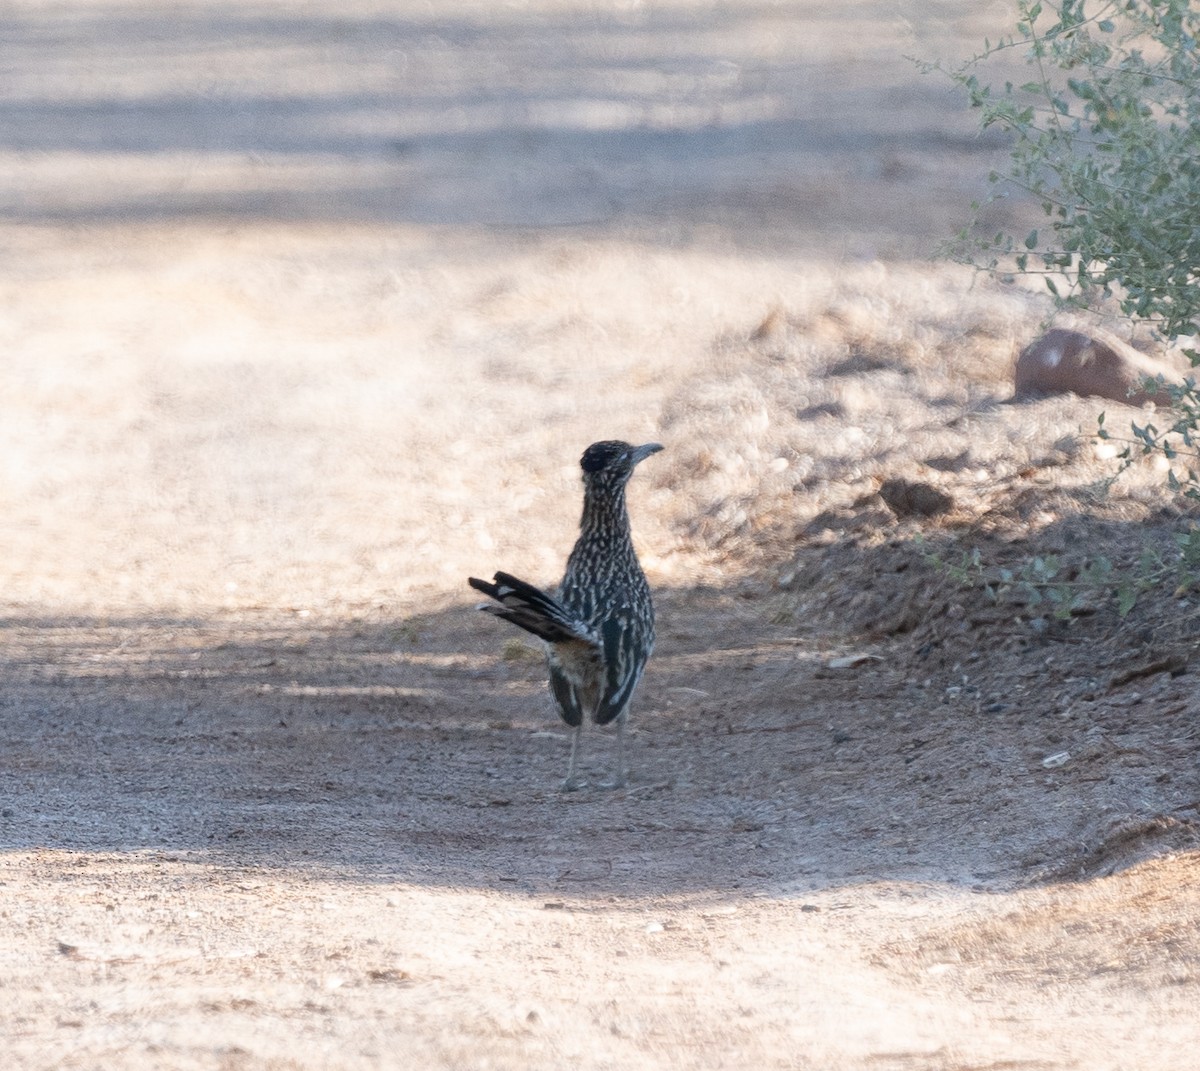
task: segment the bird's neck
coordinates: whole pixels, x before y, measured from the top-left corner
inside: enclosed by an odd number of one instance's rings
[[[581,535],[585,537],[619,539],[629,539],[630,527],[626,506],[624,487],[614,491],[607,489],[595,489],[588,486],[585,490],[583,511],[580,525]]]

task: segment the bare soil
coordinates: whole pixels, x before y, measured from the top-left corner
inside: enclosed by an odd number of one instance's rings
[[[1002,154],[943,85],[918,74],[903,54],[961,56],[1006,27],[1003,6],[647,3],[178,4],[26,1],[4,14],[6,99],[0,131],[0,757],[0,1044],[5,1068],[444,1068],[1181,1069],[1200,1064],[1200,741],[1193,673],[1196,597],[1187,580],[1145,593],[1125,619],[1107,590],[1092,591],[1062,620],[1020,584],[992,600],[963,555],[994,571],[1052,558],[1068,580],[1102,557],[1128,571],[1149,546],[1167,559],[1192,522],[1148,461],[1107,490],[1113,451],[1091,437],[1102,408],[1117,431],[1154,414],[1080,398],[1011,401],[1012,357],[1051,314],[1036,290],[990,282],[930,258]],[[630,786],[560,793],[569,740],[550,709],[539,651],[474,609],[464,577],[501,568],[552,585],[574,538],[582,447],[615,436],[666,443],[630,487],[636,539],[659,606],[659,643],[633,711]],[[586,736],[585,764],[599,782],[613,761],[611,733]]]

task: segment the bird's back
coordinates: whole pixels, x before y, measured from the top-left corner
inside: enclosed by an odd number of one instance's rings
[[[571,553],[559,593],[559,601],[574,617],[590,625],[599,642],[599,655],[572,657],[572,651],[552,650],[550,660],[550,686],[564,721],[573,726],[581,723],[586,712],[598,724],[608,724],[623,712],[636,688],[654,645],[654,613],[649,587],[635,554],[627,529],[583,533]]]

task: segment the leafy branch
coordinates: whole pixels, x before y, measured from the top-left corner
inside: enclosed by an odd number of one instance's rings
[[[1200,323],[1200,231],[1193,223],[1200,215],[1200,16],[1188,0],[1056,0],[1018,0],[1017,31],[949,72],[934,63],[922,66],[948,74],[981,113],[981,127],[999,126],[1014,135],[1008,170],[990,175],[995,190],[990,203],[1016,188],[1039,199],[1048,224],[1021,237],[1001,232],[983,239],[969,226],[956,239],[959,256],[993,271],[1039,274],[1060,305],[1086,310],[1114,298],[1124,316],[1151,323],[1168,340],[1196,334]],[[1033,77],[1017,87],[1010,80],[997,88],[981,77],[986,64],[999,53],[1023,48]]]
[[[1131,421],[1129,436],[1115,434],[1108,429],[1104,412],[1098,418],[1097,438],[1123,446],[1117,456],[1119,467],[1114,480],[1138,459],[1154,454],[1161,455],[1167,462],[1167,483],[1171,491],[1195,502],[1200,502],[1200,392],[1194,378],[1188,376],[1179,386],[1148,378],[1143,385],[1149,394],[1162,393],[1166,406],[1162,411],[1170,422],[1161,428],[1151,420],[1141,424]]]
[[[1056,554],[1038,555],[1014,568],[986,563],[978,547],[964,552],[957,561],[948,561],[932,551],[925,560],[963,587],[979,590],[993,603],[1032,609],[1061,621],[1096,609],[1097,598],[1109,598],[1121,619],[1127,617],[1144,593],[1170,585],[1177,598],[1200,586],[1200,528],[1194,527],[1176,536],[1174,549],[1167,555],[1147,546],[1132,568],[1119,568],[1104,555],[1069,564]]]

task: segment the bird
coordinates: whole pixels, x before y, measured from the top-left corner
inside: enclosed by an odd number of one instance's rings
[[[506,572],[495,572],[492,582],[469,576],[471,587],[495,600],[478,608],[536,635],[545,643],[551,696],[563,721],[574,730],[564,791],[574,791],[587,785],[578,772],[580,745],[585,719],[602,726],[616,721],[618,762],[615,779],[605,787],[622,787],[627,779],[623,734],[632,698],[655,644],[655,618],[650,589],[633,547],[625,494],[626,486],[637,465],[664,447],[656,441],[637,446],[618,440],[605,440],[588,445],[580,460],[584,493],[579,536],[570,554],[557,594],[550,594]]]

